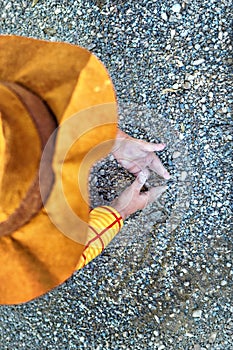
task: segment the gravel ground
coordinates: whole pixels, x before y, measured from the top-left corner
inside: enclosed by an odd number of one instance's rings
[[[40,0],[33,8],[30,1],[12,1],[0,0],[1,21],[0,32],[74,43],[88,48],[102,60],[108,69],[115,85],[120,107],[119,123],[122,129],[136,137],[152,141],[167,141],[167,149],[159,155],[173,176],[168,183],[168,189],[159,202],[127,220],[123,229],[103,254],[57,289],[38,299],[25,305],[0,307],[0,349],[59,350],[85,349],[102,350],[132,349],[233,350],[232,253],[230,186],[232,179],[232,131],[231,109],[232,101],[232,32],[231,1],[203,0],[185,0],[179,3],[175,0],[62,1]],[[93,170],[90,178],[92,204],[107,203],[133,179],[110,157],[106,160],[98,163]],[[155,176],[149,179],[148,187],[162,181]]]

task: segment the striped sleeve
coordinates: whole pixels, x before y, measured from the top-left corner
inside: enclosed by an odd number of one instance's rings
[[[101,253],[123,226],[123,222],[122,218],[118,212],[113,208],[109,206],[100,206],[102,207],[97,207],[91,210],[89,218],[89,227],[88,231],[87,242],[81,257],[75,269],[78,270],[82,268],[86,265],[93,259]]]

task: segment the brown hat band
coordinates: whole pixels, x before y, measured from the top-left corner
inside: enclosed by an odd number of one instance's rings
[[[46,149],[46,154],[43,158],[43,164],[40,165],[41,169],[39,179],[39,168],[34,178],[25,195],[18,206],[13,213],[11,213],[5,221],[0,222],[0,237],[11,234],[24,225],[34,216],[40,211],[43,206],[40,192],[40,188],[43,187],[43,193],[49,195],[54,179],[52,167],[52,160],[55,140],[54,136],[54,142],[50,143],[50,149]],[[47,106],[40,97],[16,83],[0,81],[0,84],[10,90],[21,102],[33,121],[39,137],[41,145],[41,151],[42,153],[48,140],[58,126],[55,118]],[[25,145],[25,147],[30,147],[30,145]]]

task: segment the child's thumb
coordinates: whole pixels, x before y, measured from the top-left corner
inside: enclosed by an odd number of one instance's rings
[[[149,176],[149,172],[147,171],[141,171],[137,176],[133,183],[132,184],[133,189],[138,191],[139,193],[141,189],[147,180]]]

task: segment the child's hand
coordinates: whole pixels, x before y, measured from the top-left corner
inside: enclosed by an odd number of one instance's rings
[[[118,130],[116,141],[112,152],[117,161],[125,168],[130,172],[136,176],[138,174],[148,168],[151,170],[156,172],[157,174],[166,179],[171,178],[168,172],[162,164],[159,158],[154,152],[163,150],[166,145],[164,144],[158,144],[150,143],[140,140],[135,139],[129,136],[120,130]]]
[[[160,186],[152,188],[146,192],[140,192],[143,186],[147,179],[147,173],[140,172],[133,183],[121,193],[121,195],[112,202],[111,205],[114,208],[119,212],[123,220],[131,214],[146,207],[149,204],[155,201],[167,188],[166,186]]]

